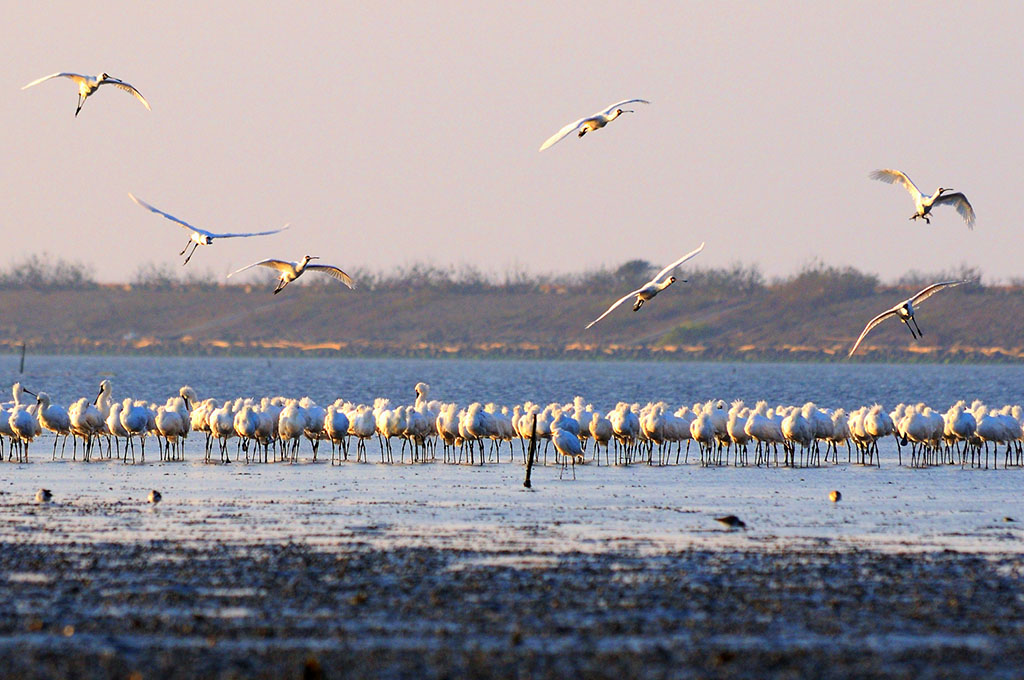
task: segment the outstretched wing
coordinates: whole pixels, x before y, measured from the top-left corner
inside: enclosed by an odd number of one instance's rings
[[[605,317],[624,302],[630,298],[640,293],[644,288],[639,288],[627,294],[615,302],[602,314],[597,318],[588,324],[585,328],[589,329]]]
[[[269,235],[281,232],[290,228],[290,224],[286,224],[278,229],[257,232],[235,233],[210,233],[211,238],[224,238],[245,237]]]
[[[540,146],[539,151],[542,151],[548,148],[579,128],[588,118],[582,118],[565,126],[549,138]]]
[[[852,348],[848,354],[848,358],[853,355],[867,334],[876,326],[887,318],[896,314],[896,310],[904,303],[902,302],[898,305],[883,312],[872,319],[865,327]]]
[[[922,195],[920,191],[905,173],[897,170],[889,169],[882,169],[872,172],[869,176],[870,178],[892,184],[900,184],[909,192],[916,202]]]
[[[143,201],[139,199],[129,192],[130,198],[138,205],[164,217],[176,223],[189,230],[207,235],[214,238],[215,234],[192,225]]]
[[[67,72],[58,72],[35,80],[25,85],[21,89],[23,90],[46,81],[53,78],[60,77],[69,77],[77,82],[86,80],[86,77],[78,74]]]
[[[933,206],[939,204],[948,204],[953,206],[965,221],[969,229],[973,229],[975,221],[975,213],[973,208],[964,194],[959,192],[944,194],[933,201]]]
[[[704,249],[705,244],[703,241],[698,248],[690,252],[664,268],[654,277],[653,281],[657,282],[670,272],[675,268],[698,254]]]
[[[628,104],[635,103],[643,103],[647,104],[651,103],[647,100],[639,99],[630,99],[628,100],[624,100],[615,104],[611,105],[598,115],[604,115],[606,116],[616,109]]]
[[[912,304],[916,306],[929,297],[943,289],[960,285],[971,282],[968,280],[950,280],[952,281],[939,282],[927,287],[919,292],[911,298]]]
[[[108,77],[100,83],[101,85],[110,84],[131,94],[136,98],[149,110],[152,109],[147,101],[135,87],[125,82],[115,78]]]
[[[315,270],[328,275],[342,282],[351,289],[355,289],[355,284],[351,277],[339,268],[331,265],[315,264],[307,264],[306,269],[311,270]]]
[[[275,269],[282,272],[291,271],[295,269],[295,263],[273,259],[268,259],[256,262],[234,271],[227,275],[227,279],[233,275],[257,266],[263,266]]]

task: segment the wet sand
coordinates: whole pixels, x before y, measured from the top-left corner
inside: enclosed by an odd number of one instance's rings
[[[560,480],[554,466],[534,470],[535,492],[522,491],[520,466],[259,465],[39,463],[6,466],[0,495],[0,654],[5,676],[26,678],[577,677],[1021,677],[1024,667],[1024,544],[1019,522],[1011,522],[1022,471],[836,467],[811,470],[580,467],[576,481]],[[747,520],[747,531],[728,531],[712,519],[730,510]],[[40,505],[30,499],[38,485],[54,489],[55,502]],[[148,488],[161,488],[165,499],[155,510],[144,501]],[[828,488],[843,488],[844,500],[836,505],[825,500]]]

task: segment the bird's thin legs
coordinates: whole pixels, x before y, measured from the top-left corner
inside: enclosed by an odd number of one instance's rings
[[[912,316],[909,320],[913,321],[914,325],[917,330],[918,338],[919,338],[923,337],[923,333],[920,329],[917,323],[915,318]]]
[[[84,103],[84,98],[79,94],[78,102],[75,114],[76,118]]]
[[[192,250],[186,258],[183,264],[183,266],[188,264],[192,256],[195,252],[198,246],[198,243],[192,243]],[[182,250],[182,255],[184,252]],[[187,251],[187,245],[186,248]]]
[[[909,320],[904,320],[905,325],[911,333],[915,340],[918,337],[910,323]]]

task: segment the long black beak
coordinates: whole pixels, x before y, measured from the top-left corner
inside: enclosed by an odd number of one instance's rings
[[[33,396],[37,396],[36,393],[33,392],[25,388],[21,388],[23,392]]]

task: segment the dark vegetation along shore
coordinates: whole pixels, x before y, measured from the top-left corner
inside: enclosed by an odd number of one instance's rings
[[[387,276],[354,269],[359,288],[351,292],[329,279],[308,277],[274,297],[271,276],[255,284],[229,285],[209,274],[181,273],[170,266],[141,268],[129,284],[97,285],[85,267],[64,263],[45,267],[37,257],[0,274],[0,350],[15,351],[25,342],[30,352],[219,355],[268,353],[317,356],[517,357],[529,358],[651,358],[709,360],[843,361],[866,321],[935,280],[977,278],[977,283],[946,291],[924,302],[917,316],[925,337],[916,343],[897,320],[886,321],[865,340],[854,361],[1024,361],[1024,281],[986,285],[971,269],[930,274],[913,273],[890,285],[855,270],[812,265],[789,278],[767,282],[754,268],[686,269],[687,284],[680,281],[636,314],[625,305],[589,331],[585,325],[655,268],[649,263],[633,260],[616,269],[553,277],[512,274],[494,278],[474,269],[446,270],[417,264]]]
[[[694,551],[647,557],[629,553],[567,554],[529,566],[503,565],[501,555],[423,548],[324,550],[298,544],[193,546],[188,543],[155,541],[139,544],[34,544],[27,542],[0,544],[0,569],[13,575],[0,592],[0,654],[6,678],[343,678],[348,677],[459,678],[807,677],[1018,678],[1024,665],[1024,606],[1019,594],[1020,556],[975,556],[949,552],[899,555],[867,551],[777,552]]]

